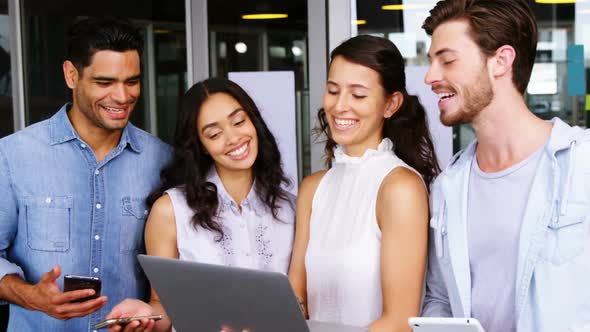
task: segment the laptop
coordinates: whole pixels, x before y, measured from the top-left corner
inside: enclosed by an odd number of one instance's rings
[[[246,331],[251,332],[355,332],[368,331],[368,329],[321,322],[306,321],[301,313],[299,305],[287,277],[280,273],[191,262],[152,256],[138,255],[139,262],[159,297],[173,324],[175,330],[179,332],[218,332],[223,329],[238,332]]]

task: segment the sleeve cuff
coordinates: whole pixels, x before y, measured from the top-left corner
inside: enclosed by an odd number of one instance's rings
[[[15,274],[17,275],[25,281],[24,272],[19,266],[8,261],[6,259],[0,258],[0,280],[2,279],[7,275]],[[0,299],[0,305],[5,305],[10,303],[2,299]]]

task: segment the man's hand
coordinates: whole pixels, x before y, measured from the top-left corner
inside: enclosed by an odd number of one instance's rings
[[[84,298],[95,294],[95,291],[91,289],[78,290],[66,292],[61,292],[58,287],[56,280],[60,275],[61,271],[60,267],[56,265],[53,269],[43,275],[39,282],[31,287],[26,298],[28,309],[41,311],[55,318],[62,320],[78,317],[82,317],[90,314],[98,310],[105,305],[107,300],[106,296],[102,296],[98,298],[78,303],[71,303],[72,301]]]
[[[154,314],[154,308],[147,303],[136,299],[126,299],[115,306],[106,317],[106,319],[111,319],[115,318],[145,316]],[[109,327],[109,332],[116,332],[120,331],[129,332],[150,332],[154,327],[156,322],[152,319],[145,319],[133,321],[123,326],[123,325],[116,324]]]

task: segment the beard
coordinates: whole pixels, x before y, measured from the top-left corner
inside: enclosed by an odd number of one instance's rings
[[[459,109],[452,113],[446,114],[443,112],[440,113],[440,121],[446,126],[452,126],[471,123],[476,116],[485,108],[490,104],[494,96],[494,94],[489,77],[486,76],[486,71],[482,70],[479,75],[475,78],[474,82],[481,82],[471,85],[473,88],[468,88],[463,91],[463,104]]]
[[[123,129],[127,124],[128,120],[121,123],[117,123],[111,124],[105,119],[101,117],[100,110],[96,109],[92,101],[88,96],[85,91],[82,87],[78,87],[75,92],[75,101],[81,114],[85,117],[87,121],[96,127],[102,129],[109,131],[117,131]]]

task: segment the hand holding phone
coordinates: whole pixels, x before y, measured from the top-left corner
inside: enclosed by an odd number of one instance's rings
[[[94,277],[85,276],[69,275],[64,275],[64,292],[76,290],[87,289],[92,289],[96,292],[94,295],[72,301],[73,302],[83,302],[89,300],[94,299],[99,297],[101,292],[101,282],[100,278]]]
[[[157,321],[162,319],[162,315],[158,314],[154,315],[139,316],[129,317],[125,317],[109,319],[103,321],[99,323],[94,326],[94,329],[100,329],[108,327],[115,324],[119,324],[123,325],[133,321],[140,320],[149,319]]]

